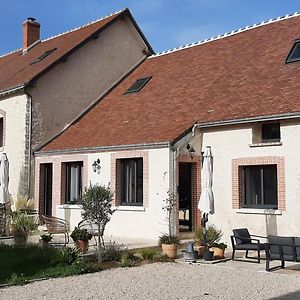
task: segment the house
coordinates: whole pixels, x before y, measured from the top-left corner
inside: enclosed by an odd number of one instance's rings
[[[128,9],[121,11],[83,26],[44,40],[40,40],[40,24],[33,18],[29,18],[23,24],[23,48],[1,56],[0,65],[0,151],[6,151],[10,164],[10,177],[9,190],[14,200],[20,195],[33,195],[34,187],[34,167],[32,154],[35,149],[58,134],[84,112],[94,105],[95,101],[110,90],[119,81],[154,51],[145,38]],[[51,171],[46,167],[49,177]]]
[[[36,165],[36,180],[35,201],[43,206],[45,187],[50,187],[53,192],[52,214],[68,219],[74,227],[80,219],[81,206],[76,202],[85,186],[96,183],[109,184],[114,192],[114,206],[117,210],[107,228],[107,233],[118,236],[155,239],[167,230],[164,213],[161,209],[168,190],[176,194],[178,200],[177,211],[172,220],[173,231],[192,231],[200,225],[200,213],[197,207],[201,190],[200,185],[202,154],[207,146],[211,146],[214,161],[213,188],[215,200],[215,214],[209,217],[209,223],[213,223],[224,232],[224,241],[228,241],[234,227],[248,227],[251,232],[262,235],[271,234],[300,235],[300,159],[300,83],[297,76],[300,70],[300,44],[299,40],[300,15],[296,13],[234,31],[211,39],[150,56],[87,113],[76,120],[66,130],[35,153]],[[50,164],[53,170],[53,180],[44,179],[43,167]]]

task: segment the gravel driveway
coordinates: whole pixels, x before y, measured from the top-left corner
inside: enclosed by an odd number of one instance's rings
[[[198,265],[192,265],[177,263],[156,263],[133,268],[120,268],[92,274],[53,279],[37,282],[22,286],[5,288],[0,290],[0,299],[61,299],[144,299],[258,299],[300,299],[300,276],[286,275],[230,268],[224,266]]]

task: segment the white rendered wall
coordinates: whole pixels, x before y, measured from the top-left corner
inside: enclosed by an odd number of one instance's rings
[[[215,200],[215,214],[209,217],[209,224],[214,224],[224,232],[223,239],[225,242],[229,243],[233,228],[238,228],[247,227],[252,234],[265,235],[270,234],[291,236],[292,235],[300,236],[300,129],[300,125],[290,122],[286,122],[281,125],[281,136],[282,146],[249,147],[252,142],[252,130],[251,125],[242,127],[233,127],[226,129],[214,129],[202,131],[202,152],[207,145],[211,146],[214,160],[213,189]],[[244,209],[232,209],[232,159],[251,157],[265,157],[267,156],[275,156],[284,157],[285,163],[285,192],[286,210],[270,211],[277,214],[271,214],[264,210]],[[255,215],[254,212],[261,212]]]
[[[111,221],[108,224],[105,233],[106,236],[129,238],[139,238],[157,240],[160,235],[168,232],[168,225],[165,218],[167,213],[162,210],[163,200],[167,195],[169,187],[169,157],[170,151],[167,147],[163,149],[158,149],[136,150],[87,154],[75,154],[46,156],[36,157],[36,182],[35,199],[38,204],[39,190],[39,174],[40,164],[52,162],[54,164],[53,173],[53,194],[55,198],[53,201],[53,211],[54,215],[68,220],[72,229],[78,224],[81,219],[81,207],[78,205],[63,204],[58,202],[61,197],[59,190],[61,186],[60,180],[62,163],[68,161],[72,161],[84,160],[83,167],[84,187],[94,184],[110,185],[114,193],[114,186],[115,174],[112,174],[112,165],[116,157],[136,157],[143,156],[144,180],[143,198],[144,202],[143,207],[139,206],[133,207],[123,206],[113,207],[118,210],[113,214]],[[101,170],[99,174],[93,171],[92,167],[93,161],[100,159]]]
[[[0,109],[4,115],[5,115],[4,126],[4,146],[0,148],[0,152],[4,151],[7,155],[9,163],[9,192],[14,201],[18,195],[26,193],[28,183],[26,174],[28,166],[25,159],[28,146],[28,130],[28,126],[26,118],[29,103],[26,95],[23,94],[4,99],[0,101]]]

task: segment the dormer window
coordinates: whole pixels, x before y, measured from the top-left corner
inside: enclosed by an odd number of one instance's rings
[[[153,77],[145,77],[147,78],[143,78],[136,80],[136,82],[123,94],[126,95],[124,94],[136,93],[140,91],[150,80]]]
[[[296,40],[294,44],[286,60],[286,63],[290,63],[298,61],[300,61],[300,40]]]

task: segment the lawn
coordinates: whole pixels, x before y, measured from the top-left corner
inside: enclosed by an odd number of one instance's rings
[[[41,247],[33,245],[29,245],[25,247],[18,247],[14,246],[0,245],[0,284],[6,284],[4,283],[14,284],[23,283],[31,279],[73,275],[87,272],[86,264],[78,259],[78,253],[70,248],[58,249],[47,247]]]

